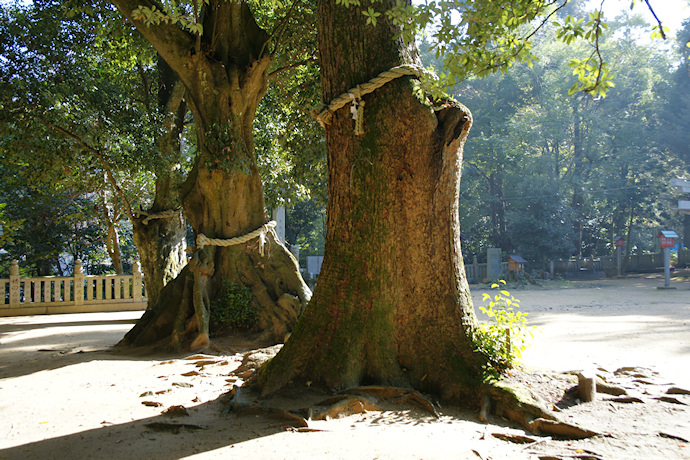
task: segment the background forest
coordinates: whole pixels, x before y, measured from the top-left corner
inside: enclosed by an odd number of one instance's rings
[[[675,230],[690,244],[690,219],[674,210],[678,199],[686,199],[668,185],[672,178],[687,178],[690,159],[690,58],[690,21],[686,20],[677,35],[665,41],[649,39],[649,27],[640,17],[626,13],[612,20],[599,45],[616,83],[604,97],[567,93],[575,81],[571,59],[578,47],[586,52],[587,44],[575,42],[567,46],[554,39],[555,27],[539,30],[534,48],[539,59],[531,65],[520,64],[507,73],[471,79],[453,88],[450,94],[471,109],[475,121],[465,148],[460,199],[461,232],[464,258],[485,260],[486,249],[494,246],[532,261],[613,253],[613,236],[626,236],[626,254],[655,250],[655,235],[661,227]],[[7,5],[0,8],[0,185],[0,261],[3,277],[11,259],[18,259],[25,274],[48,275],[70,271],[74,259],[82,259],[87,274],[128,271],[136,254],[129,217],[150,206],[161,170],[185,176],[195,152],[194,127],[189,115],[183,116],[183,138],[176,157],[162,156],[156,145],[163,124],[155,102],[161,73],[154,51],[110,9],[45,1],[28,6]],[[300,246],[300,258],[323,253],[326,197],[325,146],[322,130],[308,112],[320,100],[317,62],[310,32],[295,30],[306,41],[300,52],[285,57],[301,65],[288,65],[273,78],[256,118],[256,146],[268,206],[287,206],[287,241]],[[442,72],[442,59],[424,37],[419,39],[425,65]],[[586,2],[573,2],[558,14],[575,14]]]

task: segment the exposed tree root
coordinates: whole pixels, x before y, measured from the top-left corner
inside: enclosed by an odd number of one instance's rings
[[[531,433],[542,435],[547,435],[563,439],[584,439],[600,435],[600,433],[558,420],[554,420],[539,418],[529,422],[529,429]]]
[[[374,397],[384,402],[388,402],[396,404],[411,404],[423,410],[438,419],[440,417],[432,402],[427,399],[419,393],[413,390],[393,387],[375,386],[366,386],[347,390],[343,393],[357,395],[366,395]]]
[[[246,397],[247,392],[238,386],[234,386],[232,390],[228,393],[228,400],[222,413],[226,417],[231,411],[239,416],[260,415],[268,417],[281,422],[291,427],[298,428],[308,428],[308,423],[305,418],[282,409],[277,408],[252,405]]]
[[[690,395],[690,390],[685,389],[676,387],[672,387],[668,389],[666,393],[669,394],[689,395]]]
[[[310,408],[308,412],[310,420],[325,420],[362,413],[369,411],[381,411],[382,409],[373,399],[364,396],[350,395],[341,395],[321,402],[315,406]]]
[[[517,444],[533,444],[538,441],[536,439],[525,436],[509,434],[499,433],[492,433],[492,436],[507,442],[511,442]]]
[[[518,423],[532,433],[540,435],[547,435],[565,439],[582,439],[600,435],[600,433],[573,425],[560,420],[554,413],[547,408],[543,402],[528,390],[516,384],[508,384],[504,382],[498,382],[486,386],[485,395],[490,399],[495,415],[503,417]],[[482,413],[488,412],[487,407],[482,407]],[[484,406],[488,405],[485,398]]]

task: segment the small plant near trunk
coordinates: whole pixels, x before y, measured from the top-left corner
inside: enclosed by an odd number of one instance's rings
[[[495,283],[490,287],[499,291],[494,295],[484,294],[483,299],[487,304],[478,308],[490,318],[490,322],[480,323],[474,335],[476,348],[488,357],[496,372],[514,367],[519,363],[523,351],[527,345],[527,336],[533,337],[533,328],[527,326],[527,314],[519,311],[519,300],[515,299],[507,290],[500,290],[500,284]],[[498,283],[507,284],[502,279]]]
[[[212,303],[211,310],[211,321],[219,326],[227,328],[250,328],[255,325],[258,319],[258,311],[253,302],[251,290],[246,286],[238,284],[228,281],[224,281],[222,290],[218,298]]]

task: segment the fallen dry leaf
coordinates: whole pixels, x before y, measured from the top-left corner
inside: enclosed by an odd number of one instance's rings
[[[150,401],[142,401],[142,404],[149,407],[158,407],[162,406],[162,403],[158,402]]]
[[[171,384],[174,386],[185,388],[189,388],[193,387],[193,385],[188,383],[182,382],[175,382]]]

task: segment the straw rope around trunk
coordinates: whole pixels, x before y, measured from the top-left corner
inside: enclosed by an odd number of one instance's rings
[[[167,210],[151,214],[144,211],[141,211],[137,214],[147,216],[142,220],[142,224],[148,225],[149,221],[156,219],[166,219],[177,215],[182,213],[182,208],[178,208],[174,210]]]
[[[369,81],[350,89],[331,101],[327,106],[323,104],[314,109],[314,116],[324,129],[330,122],[335,112],[349,103],[352,103],[351,111],[355,124],[355,134],[360,135],[364,134],[363,125],[363,115],[364,103],[362,96],[369,94],[393,80],[400,77],[409,76],[436,78],[436,76],[422,67],[417,65],[408,64],[394,67],[381,73]]]
[[[259,236],[259,252],[262,257],[264,256],[264,246],[266,239],[266,234],[278,225],[275,221],[270,221],[255,230],[244,235],[227,239],[208,238],[205,234],[200,234],[197,236],[196,243],[197,249],[201,249],[205,246],[215,246],[226,247],[235,245],[245,243]]]

